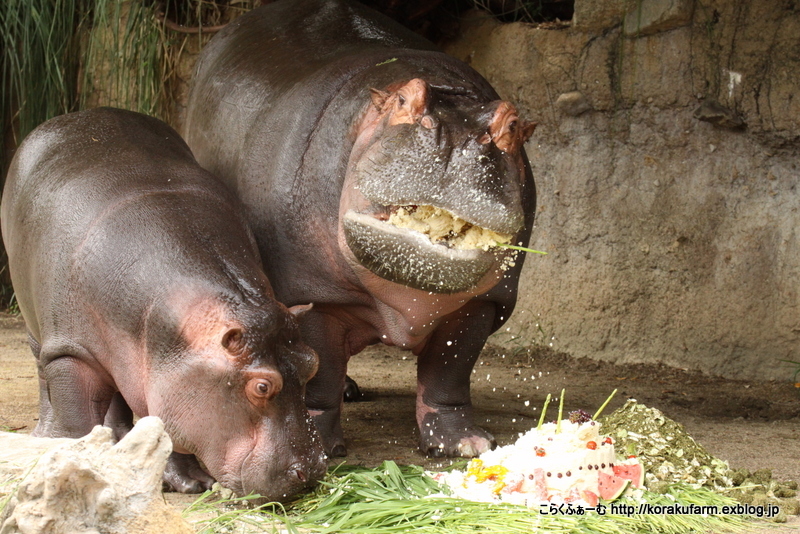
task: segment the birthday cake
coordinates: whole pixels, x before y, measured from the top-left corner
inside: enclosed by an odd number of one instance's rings
[[[634,455],[625,460],[618,460],[612,437],[600,435],[601,424],[593,420],[584,411],[570,413],[570,418],[557,422],[542,424],[520,436],[516,443],[487,452],[469,462],[466,470],[437,474],[434,478],[447,485],[455,497],[484,502],[505,502],[533,507],[549,502],[564,502],[595,506],[601,499],[609,501],[618,497],[630,483],[640,488],[643,472],[640,464]]]

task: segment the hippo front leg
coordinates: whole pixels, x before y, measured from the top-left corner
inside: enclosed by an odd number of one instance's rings
[[[184,493],[199,493],[210,490],[215,481],[202,467],[193,454],[184,454],[177,452],[172,452],[168,459],[163,475],[162,486],[163,491],[168,491]],[[126,401],[118,391],[112,398],[103,425],[112,429],[116,441],[122,440],[133,427],[134,414]]]
[[[50,402],[47,383],[40,372],[38,380],[39,388],[39,418],[37,423],[31,434],[37,437],[47,437],[51,435],[54,424],[53,421],[54,419],[52,407]]]
[[[116,442],[121,441],[130,431],[133,427],[133,422],[134,414],[120,392],[116,392],[112,398],[111,402],[105,416],[103,425],[112,429]]]
[[[215,481],[202,467],[195,456],[191,454],[184,454],[177,452],[172,452],[168,459],[164,472],[162,486],[163,490],[182,493],[201,493],[212,488]]]
[[[323,448],[328,457],[344,457],[347,453],[341,422],[341,416],[345,387],[347,362],[349,358],[345,343],[346,333],[340,322],[329,315],[319,311],[319,306],[303,315],[300,321],[303,340],[317,352],[319,359],[318,373],[308,382],[306,389],[306,405],[322,442]]]
[[[420,434],[420,449],[429,456],[473,457],[494,448],[496,444],[494,437],[474,423],[470,395],[470,381],[473,368],[491,330],[495,314],[495,303],[473,301],[450,316],[434,331],[418,358],[418,383],[416,413]]]

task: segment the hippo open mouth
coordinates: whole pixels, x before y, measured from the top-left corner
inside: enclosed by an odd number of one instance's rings
[[[405,228],[425,234],[433,244],[442,244],[450,248],[461,250],[481,249],[485,251],[502,244],[509,244],[513,236],[509,234],[499,233],[470,223],[447,210],[429,205],[415,206],[393,206],[388,222],[400,228]]]
[[[513,259],[513,254],[499,248],[497,244],[509,244],[513,236],[497,232],[472,224],[444,209],[429,205],[392,206],[373,215],[348,210],[343,217],[344,232],[347,245],[361,264],[383,278],[424,291],[449,294],[468,291],[476,287],[490,271],[504,269]]]

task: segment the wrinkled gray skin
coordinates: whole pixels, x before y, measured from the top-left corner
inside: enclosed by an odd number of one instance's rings
[[[7,176],[0,213],[13,286],[37,361],[40,380],[40,419],[33,435],[79,438],[104,421],[121,438],[132,426],[132,415],[162,417],[175,449],[165,474],[165,484],[178,491],[197,492],[209,488],[215,479],[240,494],[260,493],[269,499],[285,500],[322,476],[326,468],[324,454],[303,402],[305,384],[317,369],[317,355],[301,341],[296,320],[287,308],[275,301],[239,202],[210,174],[200,168],[178,134],[160,121],[127,111],[104,108],[57,117],[36,128],[18,149]]]
[[[458,251],[385,222],[394,206],[426,204],[444,208],[478,226],[514,234],[513,244],[526,244],[532,226],[535,202],[534,184],[524,152],[519,148],[530,131],[505,152],[487,134],[501,105],[491,86],[468,66],[435,50],[429,43],[362,5],[343,1],[286,0],[270,4],[236,19],[205,48],[198,64],[188,108],[185,135],[199,162],[226,182],[243,202],[277,298],[288,305],[313,302],[315,308],[301,319],[302,338],[320,354],[320,370],[308,387],[306,401],[329,455],[347,454],[339,417],[348,359],[370,344],[383,343],[413,350],[418,356],[417,418],[421,449],[430,455],[474,456],[494,446],[494,437],[473,423],[469,388],[471,371],[488,335],[501,326],[513,310],[522,257],[506,272],[499,265],[511,254],[503,249]]]

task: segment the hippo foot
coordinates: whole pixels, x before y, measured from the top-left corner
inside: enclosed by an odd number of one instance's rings
[[[469,410],[461,408],[447,408],[434,412],[430,412],[425,415],[420,426],[420,450],[428,456],[433,458],[446,457],[462,457],[469,458],[478,456],[483,453],[496,447],[496,440],[490,433],[471,423],[471,417],[467,417]]]
[[[316,429],[320,437],[325,453],[328,458],[339,457],[345,457],[347,452],[340,420],[341,413],[340,409],[328,410],[316,410],[309,407],[309,413],[312,417]]]
[[[346,375],[345,380],[345,384],[343,398],[344,402],[356,402],[361,400],[363,396],[357,383],[350,377]]]
[[[190,454],[184,454],[173,452],[169,458],[164,472],[162,485],[163,491],[185,493],[202,493],[203,491],[210,490],[215,481],[200,465],[195,456]]]

